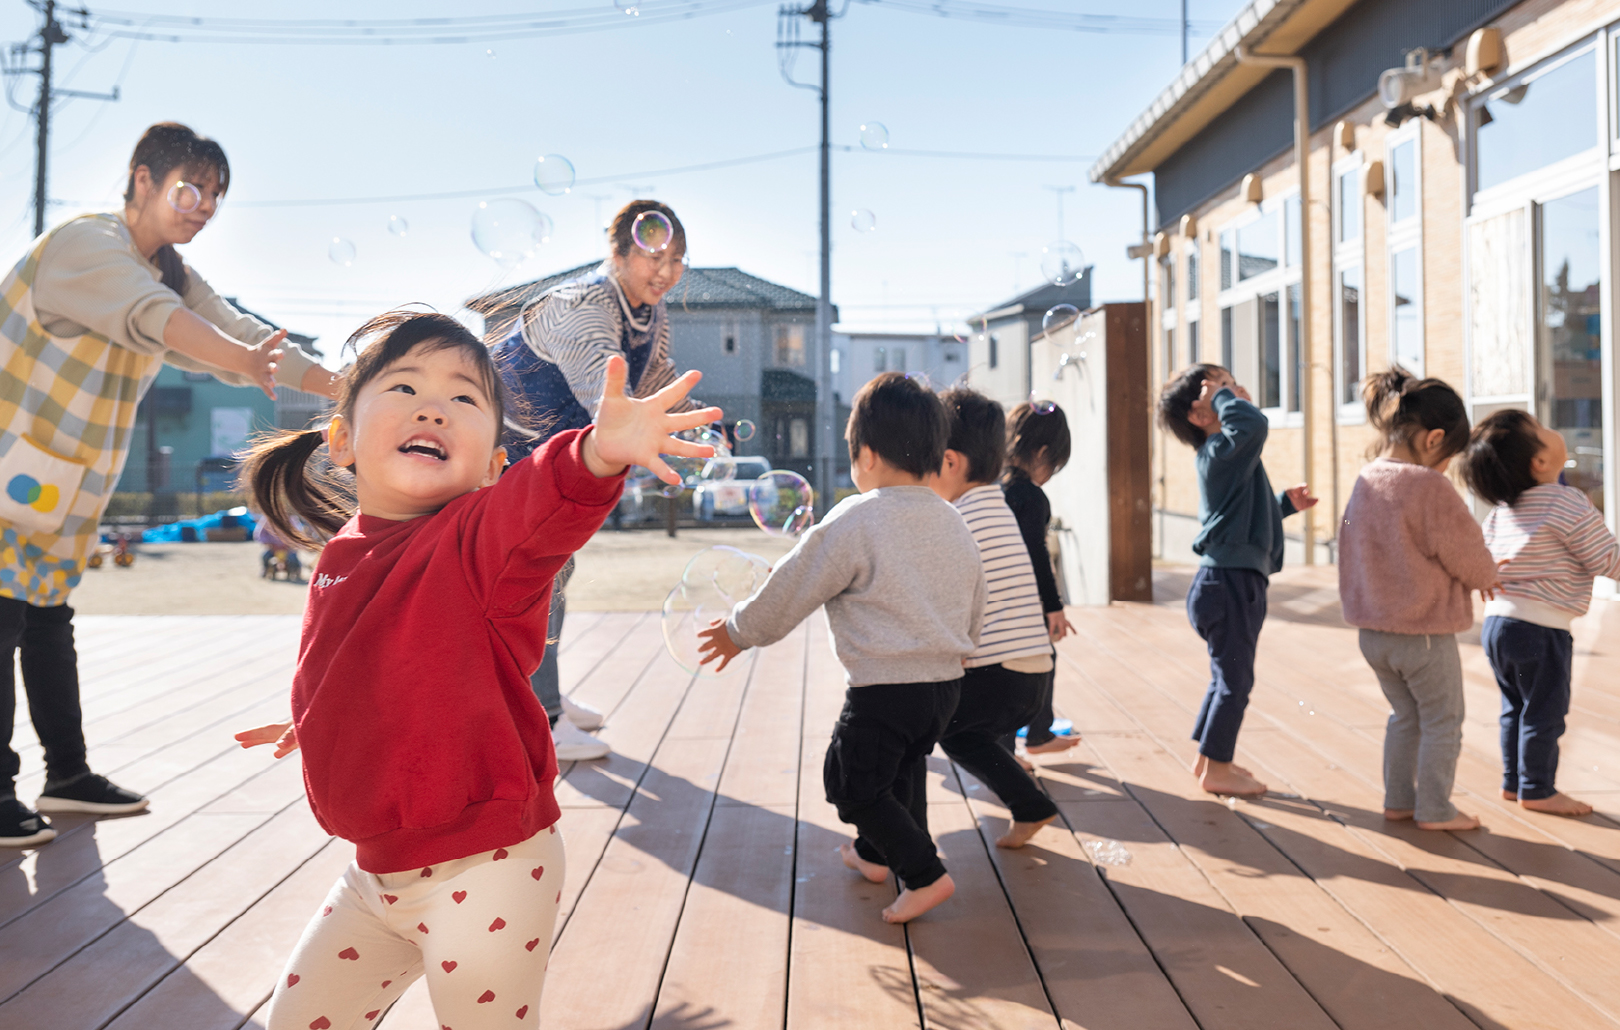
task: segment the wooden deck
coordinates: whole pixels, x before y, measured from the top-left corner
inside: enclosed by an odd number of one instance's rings
[[[613,759],[566,768],[559,788],[570,865],[542,1012],[553,1030],[863,1028],[1158,1030],[1573,1028],[1620,1026],[1620,604],[1605,604],[1578,625],[1575,703],[1560,782],[1602,813],[1576,822],[1522,812],[1497,798],[1496,692],[1475,639],[1465,645],[1469,711],[1458,804],[1485,817],[1489,833],[1430,834],[1381,821],[1380,752],[1385,705],[1338,613],[1331,571],[1295,570],[1277,578],[1240,756],[1279,792],[1264,801],[1226,805],[1195,790],[1187,732],[1205,680],[1205,658],[1179,606],[1184,573],[1159,575],[1159,603],[1072,612],[1081,634],[1062,644],[1057,707],[1083,731],[1085,744],[1041,773],[1066,822],[1014,854],[990,846],[1006,815],[980,786],[936,759],[930,820],[960,891],[952,902],[904,930],[877,918],[892,891],[855,878],[834,854],[847,832],[821,797],[821,755],[841,698],[840,675],[818,620],[725,679],[691,681],[664,654],[655,614],[569,613],[562,665],[567,690],[609,712]],[[350,854],[321,834],[306,810],[296,763],[236,749],[230,732],[284,715],[298,620],[272,617],[85,617],[80,630],[87,729],[95,768],[153,796],[150,814],[98,821],[62,818],[57,842],[0,862],[0,1029],[179,1028],[193,1030],[263,1025],[263,1004],[300,929]],[[381,1022],[389,1030],[436,1027],[420,983]],[[25,721],[23,798],[40,787],[39,750]],[[1094,865],[1087,843],[1120,841],[1130,864]]]

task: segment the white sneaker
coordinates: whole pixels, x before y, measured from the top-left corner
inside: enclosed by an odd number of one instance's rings
[[[609,744],[583,731],[567,718],[560,718],[552,731],[556,755],[559,762],[593,760],[607,757],[612,751]]]
[[[585,731],[600,729],[604,723],[604,714],[599,710],[589,705],[574,701],[565,695],[561,697],[564,716],[576,726]]]

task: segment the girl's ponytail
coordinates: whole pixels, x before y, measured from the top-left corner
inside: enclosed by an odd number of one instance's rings
[[[1366,376],[1362,389],[1362,395],[1370,424],[1381,432],[1388,433],[1393,418],[1397,412],[1402,394],[1407,385],[1416,382],[1415,377],[1401,365],[1392,365],[1388,370]]]
[[[1409,446],[1418,435],[1438,429],[1444,432],[1438,457],[1448,457],[1462,451],[1467,445],[1471,427],[1466,406],[1461,398],[1449,384],[1437,378],[1420,379],[1399,365],[1393,365],[1388,370],[1368,376],[1363,387],[1363,397],[1370,424],[1380,432],[1384,445],[1399,444]],[[1376,444],[1370,452],[1375,454],[1379,448]]]
[[[263,434],[255,440],[244,463],[241,479],[254,504],[281,538],[309,549],[318,549],[353,515],[353,504],[329,473],[308,468],[311,460],[326,441],[324,428]]]

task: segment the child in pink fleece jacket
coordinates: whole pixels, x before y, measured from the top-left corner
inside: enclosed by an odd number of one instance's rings
[[[1498,585],[1496,566],[1478,525],[1460,495],[1443,474],[1453,456],[1467,445],[1470,427],[1465,405],[1453,389],[1439,379],[1419,379],[1398,366],[1368,378],[1363,392],[1370,423],[1384,434],[1382,453],[1362,470],[1345,510],[1339,537],[1339,580],[1344,619],[1360,629],[1360,647],[1392,707],[1384,744],[1385,819],[1416,819],[1419,828],[1434,830],[1475,829],[1480,820],[1457,810],[1449,800],[1461,745],[1464,702],[1462,671],[1455,635],[1473,625],[1472,590],[1490,591]]]

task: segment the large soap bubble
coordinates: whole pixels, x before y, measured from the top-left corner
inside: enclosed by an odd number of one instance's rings
[[[543,192],[549,195],[557,196],[569,193],[574,185],[576,175],[574,167],[567,158],[555,153],[538,157],[533,174],[535,185]]]
[[[523,200],[511,197],[478,203],[471,220],[471,232],[473,241],[479,250],[505,267],[511,267],[533,255],[540,245],[548,241],[552,230],[551,219]]]
[[[659,211],[649,210],[638,214],[632,223],[631,232],[632,240],[639,249],[650,255],[661,253],[666,250],[673,240],[674,230],[669,218]]]
[[[683,483],[700,478],[705,478],[707,470],[717,462],[728,462],[731,458],[731,451],[723,435],[706,425],[694,429],[684,430],[673,434],[675,438],[713,448],[713,455],[708,457],[688,457],[683,455],[661,454],[662,459],[681,477]],[[706,478],[729,478],[710,474]],[[678,494],[680,488],[674,488]]]
[[[1042,328],[1043,333],[1048,333],[1073,322],[1079,315],[1078,309],[1074,305],[1063,303],[1052,307],[1043,315]]]
[[[735,604],[751,596],[762,585],[769,570],[768,564],[763,558],[730,546],[720,545],[701,550],[690,560],[683,571],[682,583],[696,587],[712,585]]]
[[[1042,251],[1041,266],[1041,273],[1047,281],[1059,286],[1068,285],[1078,281],[1085,274],[1085,261],[1083,253],[1078,246],[1068,241],[1058,241],[1047,245]]]
[[[662,628],[668,651],[683,670],[705,677],[725,675],[739,666],[735,662],[723,672],[716,672],[713,666],[700,663],[699,633],[726,619],[735,605],[751,596],[763,583],[770,570],[764,559],[727,546],[716,546],[701,551],[690,560],[679,583],[670,591],[663,605]]]
[[[889,132],[885,125],[875,121],[860,125],[860,143],[863,148],[869,150],[880,150],[888,148],[889,140]]]
[[[852,211],[851,224],[856,231],[864,233],[875,231],[877,224],[875,213],[868,209],[860,209]]]
[[[333,237],[328,246],[328,255],[331,262],[347,267],[351,267],[356,258],[356,249],[354,244],[349,240],[339,237]]]
[[[770,470],[753,482],[749,490],[749,511],[759,528],[774,536],[797,537],[814,523],[814,493],[804,477],[792,470]]]

